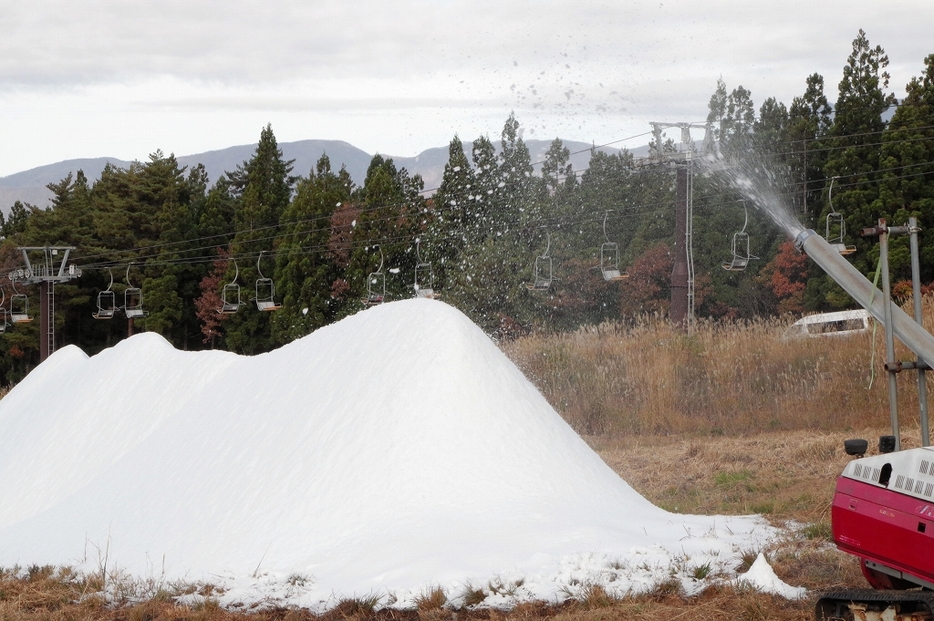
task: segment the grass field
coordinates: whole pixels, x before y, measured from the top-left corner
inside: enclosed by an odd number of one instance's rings
[[[577,621],[611,619],[668,620],[676,619],[811,620],[816,591],[838,587],[864,587],[857,560],[835,550],[830,541],[829,509],[835,480],[849,458],[843,452],[843,439],[864,436],[873,446],[877,437],[890,431],[885,378],[872,373],[883,361],[881,333],[841,339],[786,340],[780,321],[732,325],[704,324],[689,337],[655,320],[630,328],[607,325],[566,335],[530,337],[502,344],[503,349],[537,385],[548,400],[622,478],[658,506],[677,513],[726,514],[760,513],[775,525],[786,527],[787,538],[764,551],[780,579],[810,589],[813,596],[796,602],[734,586],[714,585],[695,597],[685,597],[674,584],[661,584],[650,594],[616,600],[595,586],[578,600],[559,606],[526,604],[509,611],[482,609],[449,610],[444,593],[426,593],[415,610],[374,609],[372,600],[346,600],[320,618],[302,610],[228,611],[208,602],[195,607],[178,605],[172,597],[186,587],[155,593],[140,602],[129,596],[104,602],[94,577],[76,576],[58,568],[30,568],[26,571],[0,570],[0,621],[88,621],[219,620],[390,619],[558,619]],[[903,446],[918,446],[917,398],[913,378],[906,373],[899,377]],[[749,565],[760,550],[748,550],[740,565]]]

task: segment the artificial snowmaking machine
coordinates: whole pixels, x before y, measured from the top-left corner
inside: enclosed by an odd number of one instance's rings
[[[879,236],[881,273],[883,278],[883,292],[879,291],[830,244],[811,230],[802,231],[796,238],[796,246],[811,258],[884,326],[886,334],[886,369],[888,376],[893,435],[880,438],[878,455],[864,456],[869,444],[864,440],[850,440],[845,443],[846,452],[857,457],[847,465],[837,481],[831,510],[832,536],[837,548],[859,558],[863,574],[871,588],[839,590],[823,593],[818,600],[815,613],[818,621],[842,620],[867,621],[934,621],[934,448],[929,446],[924,370],[934,368],[934,337],[922,327],[917,262],[917,227],[913,218],[906,227],[887,227],[884,220],[863,235]],[[915,314],[914,319],[892,304],[887,271],[888,235],[893,234],[912,234],[912,265],[914,274]],[[922,447],[900,451],[895,375],[907,369],[918,369],[920,391]],[[895,335],[918,356],[917,361],[901,362],[895,360],[894,339]]]
[[[923,447],[859,458],[849,463],[837,481],[831,512],[833,540],[839,549],[859,558],[863,574],[872,589],[834,591],[823,594],[817,604],[817,620],[848,619],[918,621],[934,619],[934,447]],[[879,448],[884,451],[894,446],[894,436],[882,436]]]

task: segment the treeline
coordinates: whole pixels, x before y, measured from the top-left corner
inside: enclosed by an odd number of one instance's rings
[[[361,187],[324,155],[311,171],[296,171],[282,155],[270,125],[262,130],[253,158],[211,183],[202,165],[187,169],[159,151],[125,169],[108,166],[93,184],[80,172],[48,186],[54,195],[49,210],[16,203],[7,218],[0,218],[2,287],[8,311],[13,289],[5,274],[23,265],[18,246],[75,246],[71,258],[84,275],[55,288],[56,344],[72,343],[93,354],[138,330],[157,331],[181,349],[220,348],[250,354],[268,351],[359,310],[375,285],[370,273],[384,275],[388,300],[415,296],[416,266],[421,287],[430,287],[489,332],[507,336],[533,330],[567,330],[608,320],[627,321],[645,313],[667,313],[673,248],[675,187],[673,168],[665,156],[675,144],[655,144],[648,160],[593,150],[587,170],[572,170],[569,150],[556,138],[543,161],[534,163],[521,138],[518,119],[511,115],[501,130],[499,150],[487,136],[476,139],[469,154],[455,135],[440,187],[431,193],[420,178],[377,154]],[[934,213],[934,54],[924,60],[924,73],[907,84],[907,99],[898,103],[888,91],[887,56],[860,31],[843,71],[836,103],[830,106],[820,74],[807,77],[804,92],[787,106],[770,97],[756,111],[750,91],[719,82],[709,104],[709,120],[720,168],[742,168],[770,189],[801,222],[823,234],[828,213],[841,213],[858,251],[851,259],[865,274],[875,269],[875,243],[852,235],[883,217],[900,224],[913,214],[927,228]],[[693,248],[696,282],[695,312],[701,317],[747,318],[843,307],[849,303],[844,293],[793,250],[786,235],[726,175],[700,167],[693,180]],[[38,360],[39,322],[17,324],[0,336],[0,383],[19,380]],[[99,292],[110,289],[120,304],[127,286],[141,287],[146,317],[95,320]],[[754,258],[744,272],[721,269],[732,257],[731,240],[745,226]],[[601,246],[617,242],[625,281],[605,282],[601,272]],[[261,313],[250,299],[261,276],[273,280],[280,309]],[[894,239],[891,264],[896,278],[908,278],[907,241]],[[240,284],[243,305],[235,314],[220,313],[225,285]],[[922,236],[922,270],[925,283],[934,280],[934,236]],[[19,284],[16,291],[28,294],[33,314],[39,306],[37,287]],[[543,275],[549,277],[548,287],[533,291],[527,286]]]

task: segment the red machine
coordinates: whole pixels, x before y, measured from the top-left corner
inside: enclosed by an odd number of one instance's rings
[[[837,482],[832,509],[832,536],[838,548],[860,558],[863,573],[872,589],[839,591],[824,594],[817,603],[817,619],[837,619],[917,621],[934,619],[934,484],[934,448],[925,447],[857,459],[849,463]]]

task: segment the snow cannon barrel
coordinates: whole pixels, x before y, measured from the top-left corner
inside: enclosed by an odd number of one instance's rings
[[[813,230],[807,229],[798,234],[795,240],[795,247],[809,256],[857,302],[872,314],[879,322],[884,324],[884,295],[862,274],[854,267],[831,245]],[[896,305],[892,305],[891,310],[894,334],[924,362],[934,369],[934,337]]]

